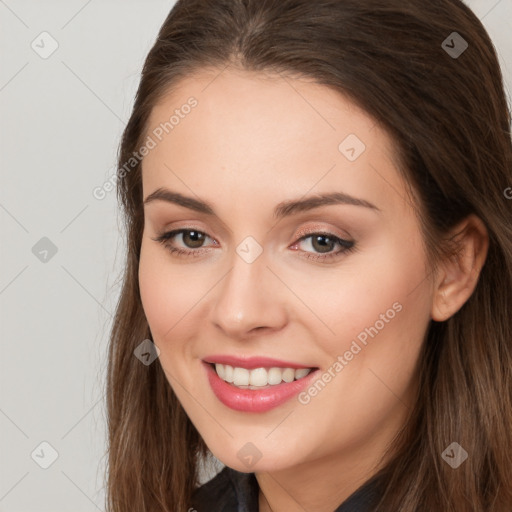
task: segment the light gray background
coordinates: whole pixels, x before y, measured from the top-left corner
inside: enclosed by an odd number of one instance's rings
[[[91,193],[115,172],[117,145],[132,106],[142,63],[172,5],[172,1],[83,0],[61,1],[0,0],[0,43],[2,49],[0,71],[0,156],[1,168],[0,209],[1,236],[0,287],[1,326],[0,409],[0,512],[88,511],[104,510],[105,433],[104,384],[108,335],[119,290],[118,278],[124,258],[124,243],[120,235],[115,191],[102,200],[95,199]],[[466,2],[483,21],[498,50],[508,90],[512,81],[512,0],[473,0]],[[43,263],[31,249],[45,236],[58,248],[56,254]],[[41,52],[51,48],[49,38],[40,41],[44,30],[60,45],[46,60],[30,47],[34,39]],[[37,464],[50,461],[51,452],[42,442],[48,442],[58,453],[57,459],[45,470]]]

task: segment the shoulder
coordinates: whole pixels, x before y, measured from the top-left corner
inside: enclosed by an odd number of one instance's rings
[[[191,508],[190,512],[256,512],[258,509],[258,489],[257,482],[253,473],[242,473],[234,470],[228,467],[224,467],[219,473],[210,480],[195,490],[192,497]]]

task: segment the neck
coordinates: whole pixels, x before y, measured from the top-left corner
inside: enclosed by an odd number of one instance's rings
[[[266,498],[263,494],[260,487],[258,503],[259,504],[258,509],[259,512],[273,512],[273,511],[269,504],[267,499]]]

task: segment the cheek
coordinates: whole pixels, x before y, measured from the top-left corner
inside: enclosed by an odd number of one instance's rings
[[[403,358],[412,367],[429,320],[429,297],[424,264],[424,255],[420,242],[411,238],[405,251],[399,237],[395,242],[388,240],[375,240],[371,247],[347,260],[346,264],[331,272],[316,275],[314,293],[306,288],[311,285],[310,279],[303,289],[298,288],[298,294],[308,298],[308,305],[317,318],[311,320],[316,323],[323,351],[328,354],[326,363],[332,362],[344,354],[351,367],[373,365],[377,367],[390,368]]]
[[[317,426],[319,437],[332,437],[332,431],[338,432],[334,443],[346,444],[361,443],[373,433],[389,427],[396,414],[407,411],[400,401],[409,402],[418,356],[429,320],[428,287],[425,277],[422,253],[412,250],[405,255],[398,245],[383,246],[370,257],[359,258],[357,263],[346,267],[341,275],[334,280],[327,277],[320,282],[322,294],[308,296],[315,298],[313,305],[324,324],[313,318],[310,324],[318,334],[317,342],[325,357],[322,362],[326,371],[331,373],[325,386],[318,384],[319,393],[310,387],[302,403],[310,400],[303,410],[305,424],[311,416],[327,418]]]
[[[183,272],[180,265],[170,265],[167,253],[159,247],[153,248],[144,240],[141,247],[141,252],[138,276],[142,305],[154,339],[157,344],[173,339],[182,339],[182,333],[191,327],[189,320],[194,314],[194,305],[201,301],[200,289],[192,276]]]

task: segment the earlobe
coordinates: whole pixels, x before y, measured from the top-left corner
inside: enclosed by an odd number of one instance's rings
[[[459,243],[459,251],[439,264],[439,269],[433,293],[431,318],[436,321],[445,321],[456,313],[470,297],[476,287],[480,273],[487,256],[489,241],[487,229],[481,219],[472,213],[453,230],[451,237]]]

